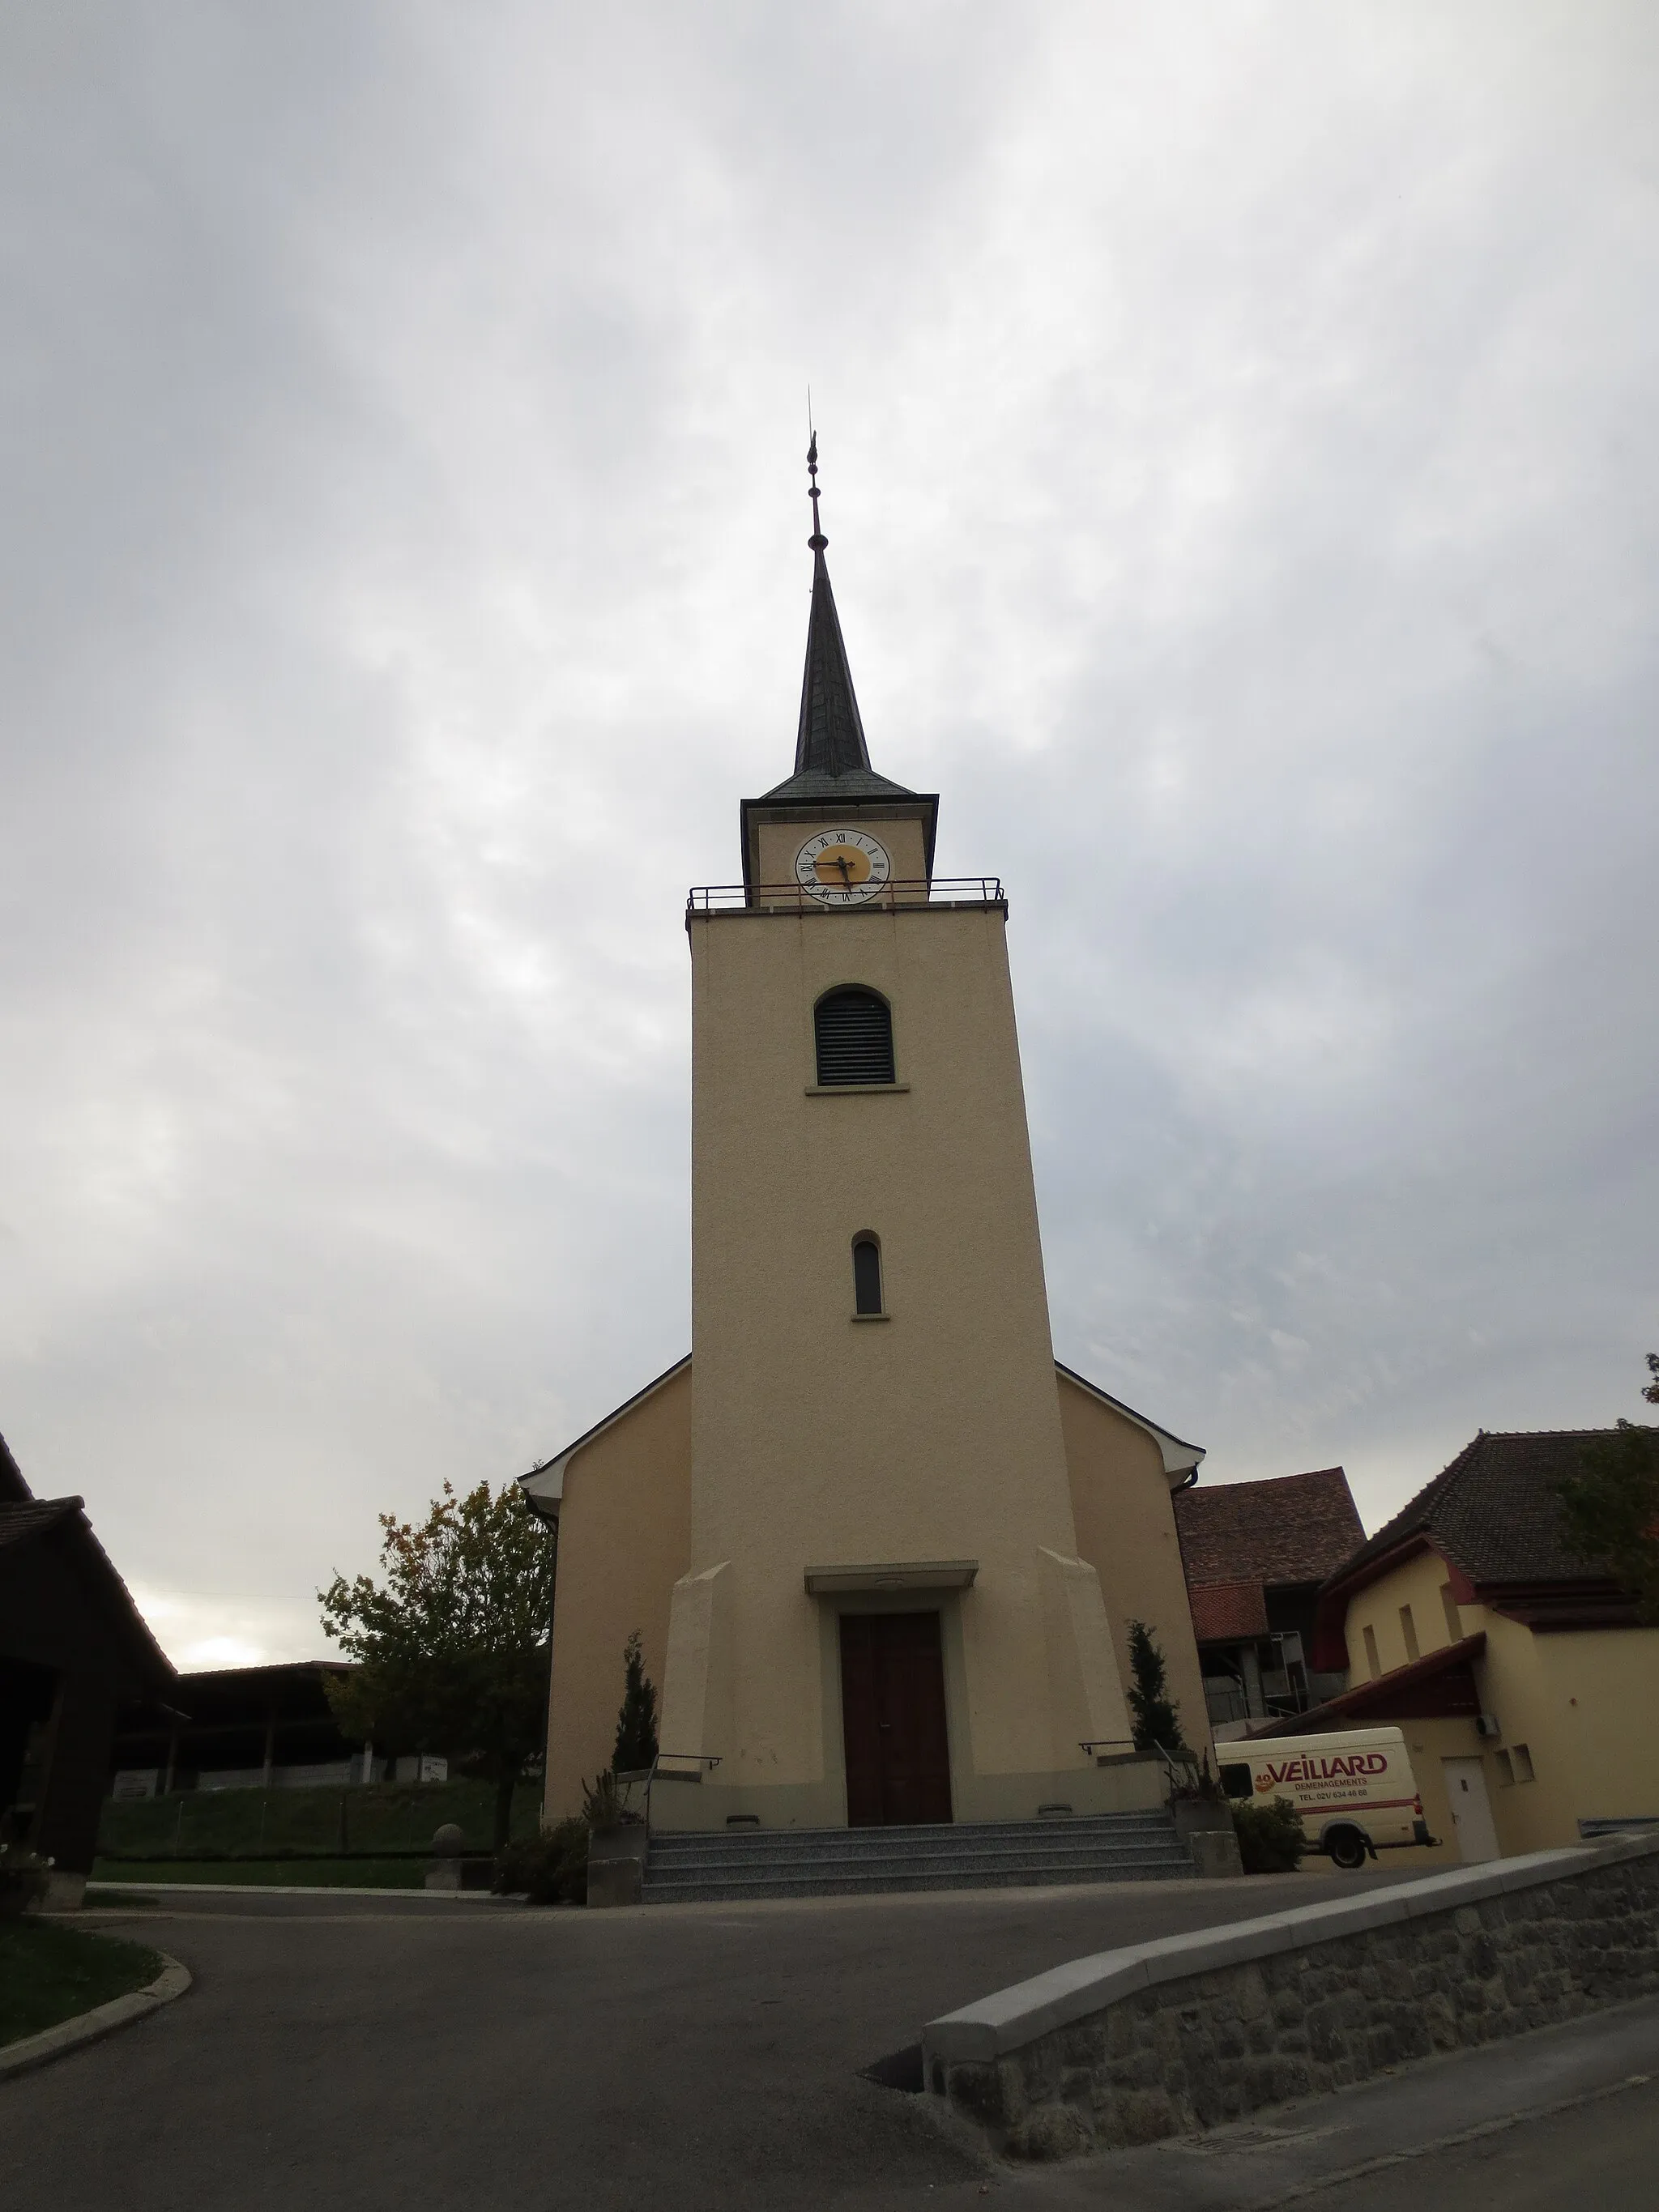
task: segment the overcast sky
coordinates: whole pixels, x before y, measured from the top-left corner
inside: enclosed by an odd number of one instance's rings
[[[1650,3],[1046,5],[107,5],[19,0],[0,14],[0,535],[3,535],[0,1424],[39,1494],[79,1492],[174,1660],[191,1666],[321,1653],[316,1586],[373,1563],[378,1511],[523,1471],[683,1353],[689,1339],[687,886],[738,876],[737,803],[789,772],[807,606],[805,387],[815,396],[832,572],[876,767],[942,798],[939,866],[1005,877],[1057,1354],[1208,1452],[1206,1480],[1344,1463],[1373,1527],[1481,1427],[1590,1425],[1641,1413],[1642,1353],[1659,1346],[1655,714],[1659,558],[1659,18]]]

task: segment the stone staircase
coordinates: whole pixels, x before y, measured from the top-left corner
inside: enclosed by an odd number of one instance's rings
[[[1022,1821],[818,1830],[740,1830],[695,1833],[653,1831],[644,1877],[644,1902],[735,1900],[1194,1877],[1195,1866],[1168,1812],[1151,1810]]]

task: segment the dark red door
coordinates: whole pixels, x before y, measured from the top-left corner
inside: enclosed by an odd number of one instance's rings
[[[939,1620],[938,1613],[842,1614],[841,1620],[842,1698],[849,1826],[949,1823],[952,1817]]]

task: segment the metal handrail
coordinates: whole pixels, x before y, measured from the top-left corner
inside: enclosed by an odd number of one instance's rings
[[[660,1766],[664,1759],[695,1762],[700,1768],[706,1767],[712,1771],[722,1763],[720,1756],[700,1753],[679,1753],[659,1751],[654,1756],[650,1768],[645,1777],[644,1796],[644,1819],[648,1832],[649,1827],[652,1790]]]
[[[688,892],[686,915],[743,911],[818,913],[885,910],[913,906],[1006,907],[1006,898],[1000,878],[892,878],[877,889],[856,896],[826,887],[827,896],[814,895],[795,880],[756,885],[693,886]]]

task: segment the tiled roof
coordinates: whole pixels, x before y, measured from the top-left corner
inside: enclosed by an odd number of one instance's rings
[[[159,1692],[173,1685],[176,1674],[84,1516],[82,1498],[76,1496],[55,1500],[0,1501],[0,1551],[16,1551],[27,1543],[63,1528],[60,1547],[67,1550],[100,1597],[106,1620],[119,1638],[137,1681],[145,1689]],[[16,1577],[36,1572],[33,1563],[22,1559],[8,1571]]]
[[[33,1494],[15,1457],[7,1445],[3,1436],[0,1436],[0,1500],[21,1503],[29,1502]]]
[[[1264,1594],[1260,1583],[1244,1582],[1194,1586],[1188,1592],[1195,1638],[1200,1643],[1244,1640],[1266,1636],[1268,1630]]]
[[[78,1497],[57,1500],[20,1503],[0,1501],[0,1547],[14,1546],[28,1540],[79,1513],[83,1502]]]
[[[1341,1467],[1261,1480],[1186,1489],[1174,1492],[1174,1508],[1188,1588],[1251,1581],[1263,1586],[1322,1582],[1346,1563],[1365,1536]]]
[[[1343,1565],[1344,1583],[1413,1537],[1425,1536],[1476,1586],[1606,1579],[1604,1569],[1566,1547],[1554,1485],[1583,1469],[1585,1446],[1613,1438],[1617,1431],[1600,1431],[1480,1433],[1443,1471]]]

